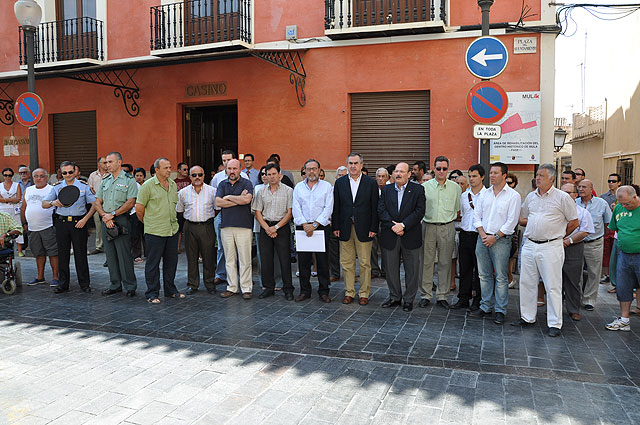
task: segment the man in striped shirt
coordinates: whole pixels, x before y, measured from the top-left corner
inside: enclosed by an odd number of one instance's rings
[[[199,266],[198,261],[201,256],[203,263],[203,278],[204,284],[209,294],[214,294],[216,290],[215,283],[215,233],[214,229],[215,205],[215,199],[216,189],[204,183],[204,169],[199,166],[192,166],[189,172],[191,184],[180,190],[178,194],[177,212],[183,214],[185,220],[184,229],[185,244],[188,266],[188,278],[186,294],[191,296],[198,290],[200,283]]]

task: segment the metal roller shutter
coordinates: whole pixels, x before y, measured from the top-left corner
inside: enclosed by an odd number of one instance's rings
[[[96,111],[86,111],[82,112],[53,114],[54,154],[55,164],[56,170],[62,161],[72,161],[79,165],[82,176],[87,176],[96,169],[97,157],[97,146]]]
[[[364,163],[372,176],[377,168],[384,167],[401,162],[407,162],[410,166],[414,161],[422,160],[429,164],[430,131],[430,93],[426,91],[408,91],[406,92],[363,93],[351,94],[351,150],[360,153],[364,156]]]

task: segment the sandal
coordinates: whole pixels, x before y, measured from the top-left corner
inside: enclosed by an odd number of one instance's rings
[[[148,298],[147,301],[148,303],[153,304],[160,304],[161,302],[162,301],[158,298]]]
[[[186,295],[182,293],[178,292],[179,293],[172,294],[168,297],[170,298],[181,299],[186,298]]]

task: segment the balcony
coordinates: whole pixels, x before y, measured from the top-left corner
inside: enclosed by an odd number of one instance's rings
[[[35,43],[34,49],[35,67],[52,67],[69,65],[98,64],[104,61],[103,21],[88,17],[70,19],[42,23],[37,27],[34,39]],[[19,27],[19,62],[21,67],[26,68],[27,60],[27,52],[26,35],[22,27]]]
[[[588,107],[586,113],[581,113],[573,114],[572,137],[572,142],[586,141],[586,140],[594,138],[600,138],[604,137],[605,123],[605,109],[604,104],[596,107]]]
[[[426,33],[444,32],[447,19],[447,0],[325,0],[325,34],[333,40],[355,38],[383,37],[394,35],[408,35]]]
[[[151,53],[155,55],[171,55],[194,51],[200,52],[218,50],[229,50],[250,47],[252,38],[251,33],[251,0],[185,0],[187,1],[150,7],[150,45]]]

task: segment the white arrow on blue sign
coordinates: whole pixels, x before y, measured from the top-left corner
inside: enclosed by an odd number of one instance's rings
[[[489,36],[484,36],[473,41],[469,46],[466,52],[465,59],[467,67],[472,74],[481,79],[490,79],[496,77],[504,71],[508,62],[508,52],[506,47],[499,39]]]

